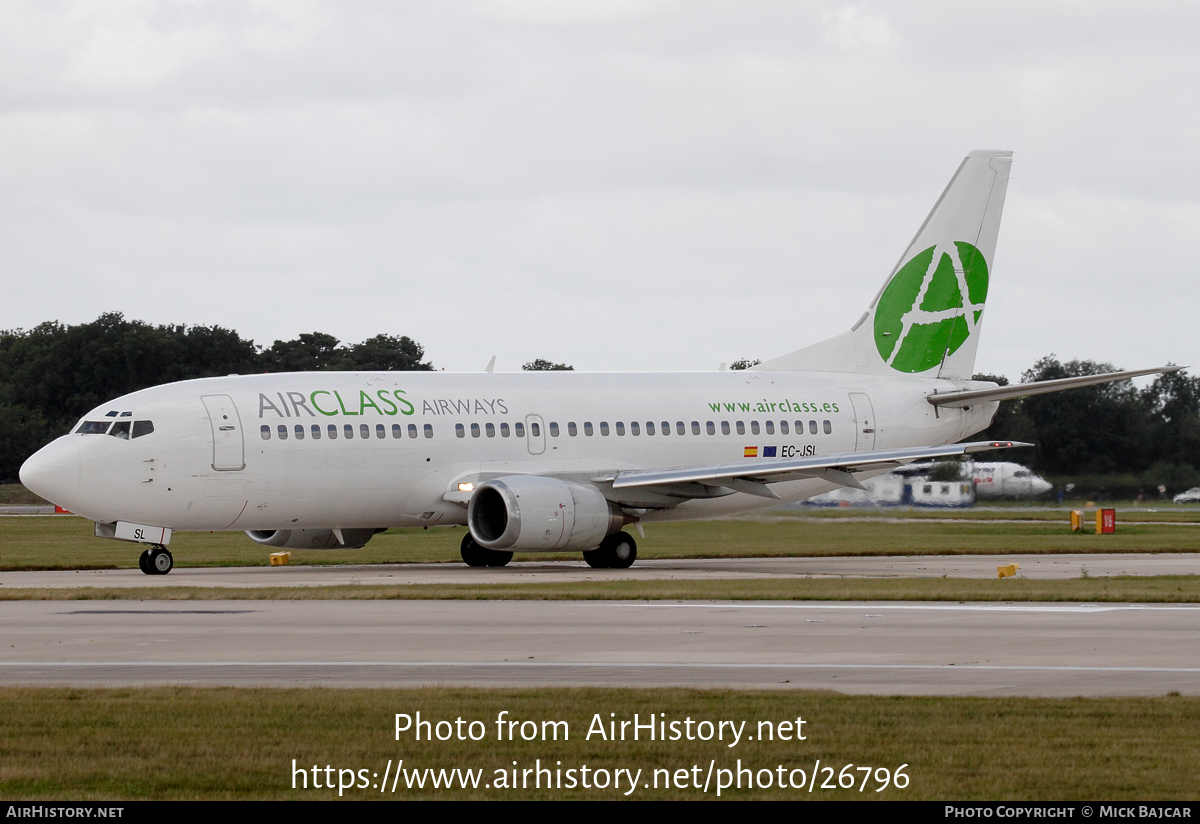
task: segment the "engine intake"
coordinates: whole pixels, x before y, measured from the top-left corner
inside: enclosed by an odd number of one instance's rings
[[[588,550],[597,547],[607,535],[617,532],[629,520],[616,505],[611,503],[593,486],[533,475],[521,475],[489,480],[477,487],[469,502],[467,520],[472,536],[480,546],[494,550],[511,549],[537,551],[568,549]]]

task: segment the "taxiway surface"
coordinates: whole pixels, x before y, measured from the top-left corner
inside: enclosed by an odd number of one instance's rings
[[[818,688],[848,693],[1035,696],[1200,694],[1200,606],[894,603],[474,601],[18,601],[0,602],[0,683],[91,686],[166,684],[308,686],[680,686],[783,689]]]
[[[0,572],[1,588],[143,587],[182,586],[205,587],[248,587],[360,585],[561,583],[606,580],[668,580],[757,579],[812,577],[928,577],[997,578],[997,566],[1018,563],[1018,577],[1053,579],[1123,575],[1200,575],[1200,554],[1184,553],[1077,554],[1026,555],[858,556],[642,560],[628,570],[594,570],[581,561],[516,561],[503,568],[469,568],[459,563],[197,568],[177,567],[168,577],[146,576],[136,569]]]

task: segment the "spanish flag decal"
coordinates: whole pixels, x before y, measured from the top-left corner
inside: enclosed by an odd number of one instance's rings
[[[744,447],[744,458],[751,458],[758,457],[758,449],[757,445],[752,447]]]

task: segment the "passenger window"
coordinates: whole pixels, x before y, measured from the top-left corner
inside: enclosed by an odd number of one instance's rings
[[[540,437],[540,425],[536,422],[530,422],[530,433],[531,437]]]
[[[494,423],[488,422],[485,426],[485,433],[488,438],[494,438],[496,434],[496,429]]]
[[[825,434],[831,434],[832,430],[831,421],[827,420],[823,420],[823,429]]]
[[[394,439],[398,439],[402,438],[403,434],[403,430],[401,424],[392,424],[391,430],[392,432],[392,436]]]
[[[780,430],[781,434],[785,435],[789,434],[789,426],[787,420],[782,420],[784,421],[780,421]]]
[[[817,434],[818,430],[817,427],[817,422],[814,420],[809,420],[809,430],[810,434]]]
[[[510,428],[508,422],[502,422],[500,426],[500,432],[502,437],[506,438],[510,437]]]
[[[754,436],[760,434],[759,421],[751,421],[751,432]]]
[[[114,424],[108,433],[111,436],[124,440],[128,440],[130,435],[130,428],[131,422],[127,421],[122,421]]]
[[[525,438],[525,428],[523,422],[514,422],[514,432],[517,438]]]
[[[359,429],[359,433],[361,438],[365,439],[369,439],[370,435],[370,429],[369,425],[365,424],[360,424]]]
[[[745,430],[745,426],[743,421],[737,421],[736,426],[737,434],[742,435],[746,434]]]
[[[305,437],[305,430],[303,424],[297,424],[294,428],[294,432],[296,440],[303,440]]]
[[[638,422],[635,421],[630,423],[630,430],[632,435],[636,436],[640,435],[640,426]]]
[[[107,421],[89,421],[83,423],[76,431],[77,434],[104,434],[107,430],[111,422]]]
[[[456,437],[461,438],[465,438],[465,429],[463,424],[459,423],[455,425],[455,431]]]
[[[481,434],[481,431],[478,423],[472,423],[470,428],[471,430],[471,434],[473,438],[479,438]]]
[[[624,422],[619,421],[615,423],[615,431],[618,436],[625,436],[625,429]]]
[[[278,424],[278,436],[280,440],[286,440],[288,437],[288,428],[286,424]]]
[[[134,439],[153,433],[154,429],[153,423],[148,420],[134,421],[132,432],[132,436]]]
[[[685,425],[683,421],[677,421],[676,426],[676,430],[677,434],[681,436],[686,433],[686,429]]]
[[[311,424],[310,430],[311,438],[318,441],[321,437],[321,426],[318,424]]]
[[[386,433],[385,426],[381,423],[375,425],[377,439],[385,439]]]
[[[602,436],[607,436],[610,434],[609,429],[609,423],[603,420],[600,424],[600,432]]]
[[[584,423],[584,430],[585,436],[591,437],[594,433],[592,423],[589,421]]]
[[[434,431],[432,425],[427,423],[423,425],[423,430],[425,438],[430,439],[434,437]]]
[[[774,435],[774,422],[769,420],[765,422],[765,428],[766,434],[770,435]]]
[[[652,435],[656,434],[655,428],[656,429],[655,425],[653,421],[646,421],[646,431],[647,435]]]
[[[349,440],[354,438],[354,429],[352,424],[345,424],[343,428],[344,432],[344,437]]]
[[[409,437],[414,439],[418,437],[418,427],[414,424],[409,424],[407,428]]]
[[[549,424],[549,432],[552,437],[558,437],[560,433],[559,432],[559,426],[556,421]]]
[[[338,436],[338,432],[337,425],[332,423],[328,424],[327,431],[328,438],[331,440],[335,440]]]
[[[726,435],[730,435],[730,426],[728,421],[721,421],[721,428],[722,434]]]
[[[578,436],[578,429],[576,423],[572,421],[568,423],[567,427],[569,436],[574,437]]]
[[[714,422],[712,421],[706,421],[706,428],[707,434],[711,435],[715,435],[716,432]]]
[[[692,421],[691,424],[692,435],[701,435],[701,430],[700,425],[698,421]]]
[[[270,425],[264,424],[260,428],[260,435],[263,440],[270,440],[271,436],[271,430]]]

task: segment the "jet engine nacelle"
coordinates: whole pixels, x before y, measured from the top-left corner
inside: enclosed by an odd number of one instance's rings
[[[617,532],[628,521],[620,509],[610,502],[593,486],[533,475],[505,477],[484,482],[476,489],[469,502],[467,519],[471,535],[479,545],[487,549],[544,551],[564,549],[589,550],[599,546],[606,535]]]
[[[339,541],[333,530],[325,529],[265,530],[246,531],[247,536],[256,543],[270,547],[296,549],[350,549],[362,547],[378,532],[383,530],[367,528],[339,529],[345,543]]]

